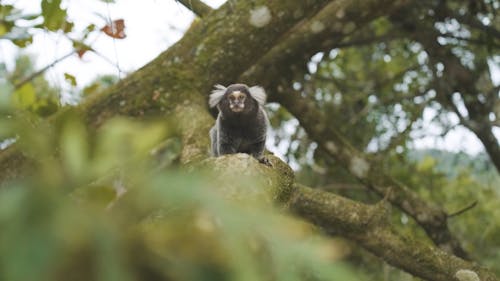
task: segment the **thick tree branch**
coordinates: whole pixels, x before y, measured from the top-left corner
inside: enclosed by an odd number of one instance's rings
[[[197,15],[198,17],[202,18],[206,15],[212,11],[212,8],[200,0],[174,0],[180,3],[187,8]]]
[[[387,210],[383,202],[372,206],[368,206],[333,194],[303,186],[296,186],[288,202],[290,209],[296,214],[321,227],[329,233],[343,236],[358,243],[364,248],[391,264],[425,280],[438,281],[463,280],[472,280],[493,281],[498,279],[492,272],[440,250],[400,234],[388,223]],[[462,279],[465,275],[477,278],[469,279]]]

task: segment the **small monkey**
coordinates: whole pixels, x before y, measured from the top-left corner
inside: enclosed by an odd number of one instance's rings
[[[266,101],[266,94],[263,88],[259,86],[248,87],[246,84],[233,84],[227,87],[220,85],[216,85],[209,98],[209,107],[217,107],[219,112],[215,124],[210,131],[212,154],[218,156],[226,154],[243,153],[250,154],[261,162],[268,163],[263,155],[269,121],[266,113],[263,107]]]

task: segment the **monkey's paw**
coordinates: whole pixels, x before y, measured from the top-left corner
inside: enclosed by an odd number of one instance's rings
[[[258,158],[258,160],[259,162],[268,166],[270,167],[274,166],[272,164],[266,156],[262,156]]]

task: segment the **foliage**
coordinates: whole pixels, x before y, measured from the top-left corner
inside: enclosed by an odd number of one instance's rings
[[[174,133],[163,121],[142,123],[125,119],[114,119],[105,124],[97,134],[89,134],[77,116],[69,111],[61,123],[51,124],[41,120],[34,130],[26,126],[26,118],[15,117],[1,124],[19,135],[18,147],[38,160],[36,172],[30,177],[8,183],[0,191],[0,280],[7,280],[147,280],[359,280],[343,265],[335,261],[343,254],[335,243],[325,239],[308,225],[292,219],[273,207],[259,201],[228,198],[220,188],[220,183],[211,172],[189,172],[178,170],[171,161],[162,170],[154,169],[162,159],[150,156],[155,144]],[[168,145],[164,149],[178,154],[178,146]],[[53,156],[54,146],[58,152],[58,159]]]
[[[390,166],[394,175],[410,187],[415,189],[423,198],[431,199],[437,202],[442,202],[444,208],[450,215],[454,214],[476,202],[473,208],[460,215],[450,217],[449,219],[452,230],[459,236],[465,247],[475,260],[489,267],[496,272],[500,274],[500,262],[498,254],[500,249],[497,245],[500,226],[499,214],[496,210],[500,196],[500,179],[491,165],[482,165],[489,162],[481,154],[475,157],[460,153],[456,153],[434,150],[428,151],[411,151],[402,161],[400,156],[394,159],[394,164]],[[396,211],[394,219],[410,233],[419,233],[418,227],[404,214]],[[405,163],[405,167],[401,167],[401,161]],[[425,235],[421,234],[422,239],[425,239]]]
[[[36,77],[19,88],[13,91],[14,86],[22,80],[30,75],[34,72],[33,59],[27,55],[20,55],[16,60],[15,68],[12,72],[8,72],[5,67],[0,71],[1,76],[5,78],[0,80],[0,93],[10,98],[15,108],[28,110],[41,116],[47,116],[52,114],[57,111],[60,106],[60,91],[52,86],[41,76]]]

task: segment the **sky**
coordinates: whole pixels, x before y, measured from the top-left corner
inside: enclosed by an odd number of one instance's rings
[[[53,85],[60,88],[65,93],[69,93],[73,90],[68,82],[64,81],[64,72],[75,76],[80,87],[88,84],[99,75],[106,74],[115,74],[123,77],[144,65],[181,38],[183,34],[194,18],[193,13],[174,0],[116,0],[115,3],[108,4],[98,0],[63,0],[63,6],[67,9],[69,18],[75,23],[75,36],[89,24],[93,23],[100,27],[104,26],[109,19],[113,20],[123,18],[126,26],[125,30],[127,37],[121,40],[111,38],[101,33],[90,39],[95,40],[92,46],[100,55],[88,52],[80,59],[75,55],[50,68],[45,74],[48,81]],[[413,145],[417,148],[437,148],[455,151],[462,151],[473,154],[483,151],[482,145],[474,135],[464,128],[459,126],[444,137],[429,136],[416,140]],[[54,34],[43,31],[35,33],[33,45],[26,48],[26,52],[36,57],[36,68],[39,69],[70,52],[72,48],[71,44],[60,34]],[[8,68],[12,69],[16,52],[16,47],[5,41],[0,41],[0,62],[5,62]],[[15,4],[15,6],[28,12],[40,12],[40,0],[3,0],[4,4]],[[436,135],[440,130],[431,122],[436,113],[431,110],[425,110],[423,120],[424,126],[429,129],[430,135]],[[226,0],[205,0],[204,2],[215,8],[222,4]],[[67,94],[63,96],[65,102],[75,102],[74,98]],[[500,140],[500,129],[496,129],[495,134]],[[500,75],[494,78],[500,81]]]

